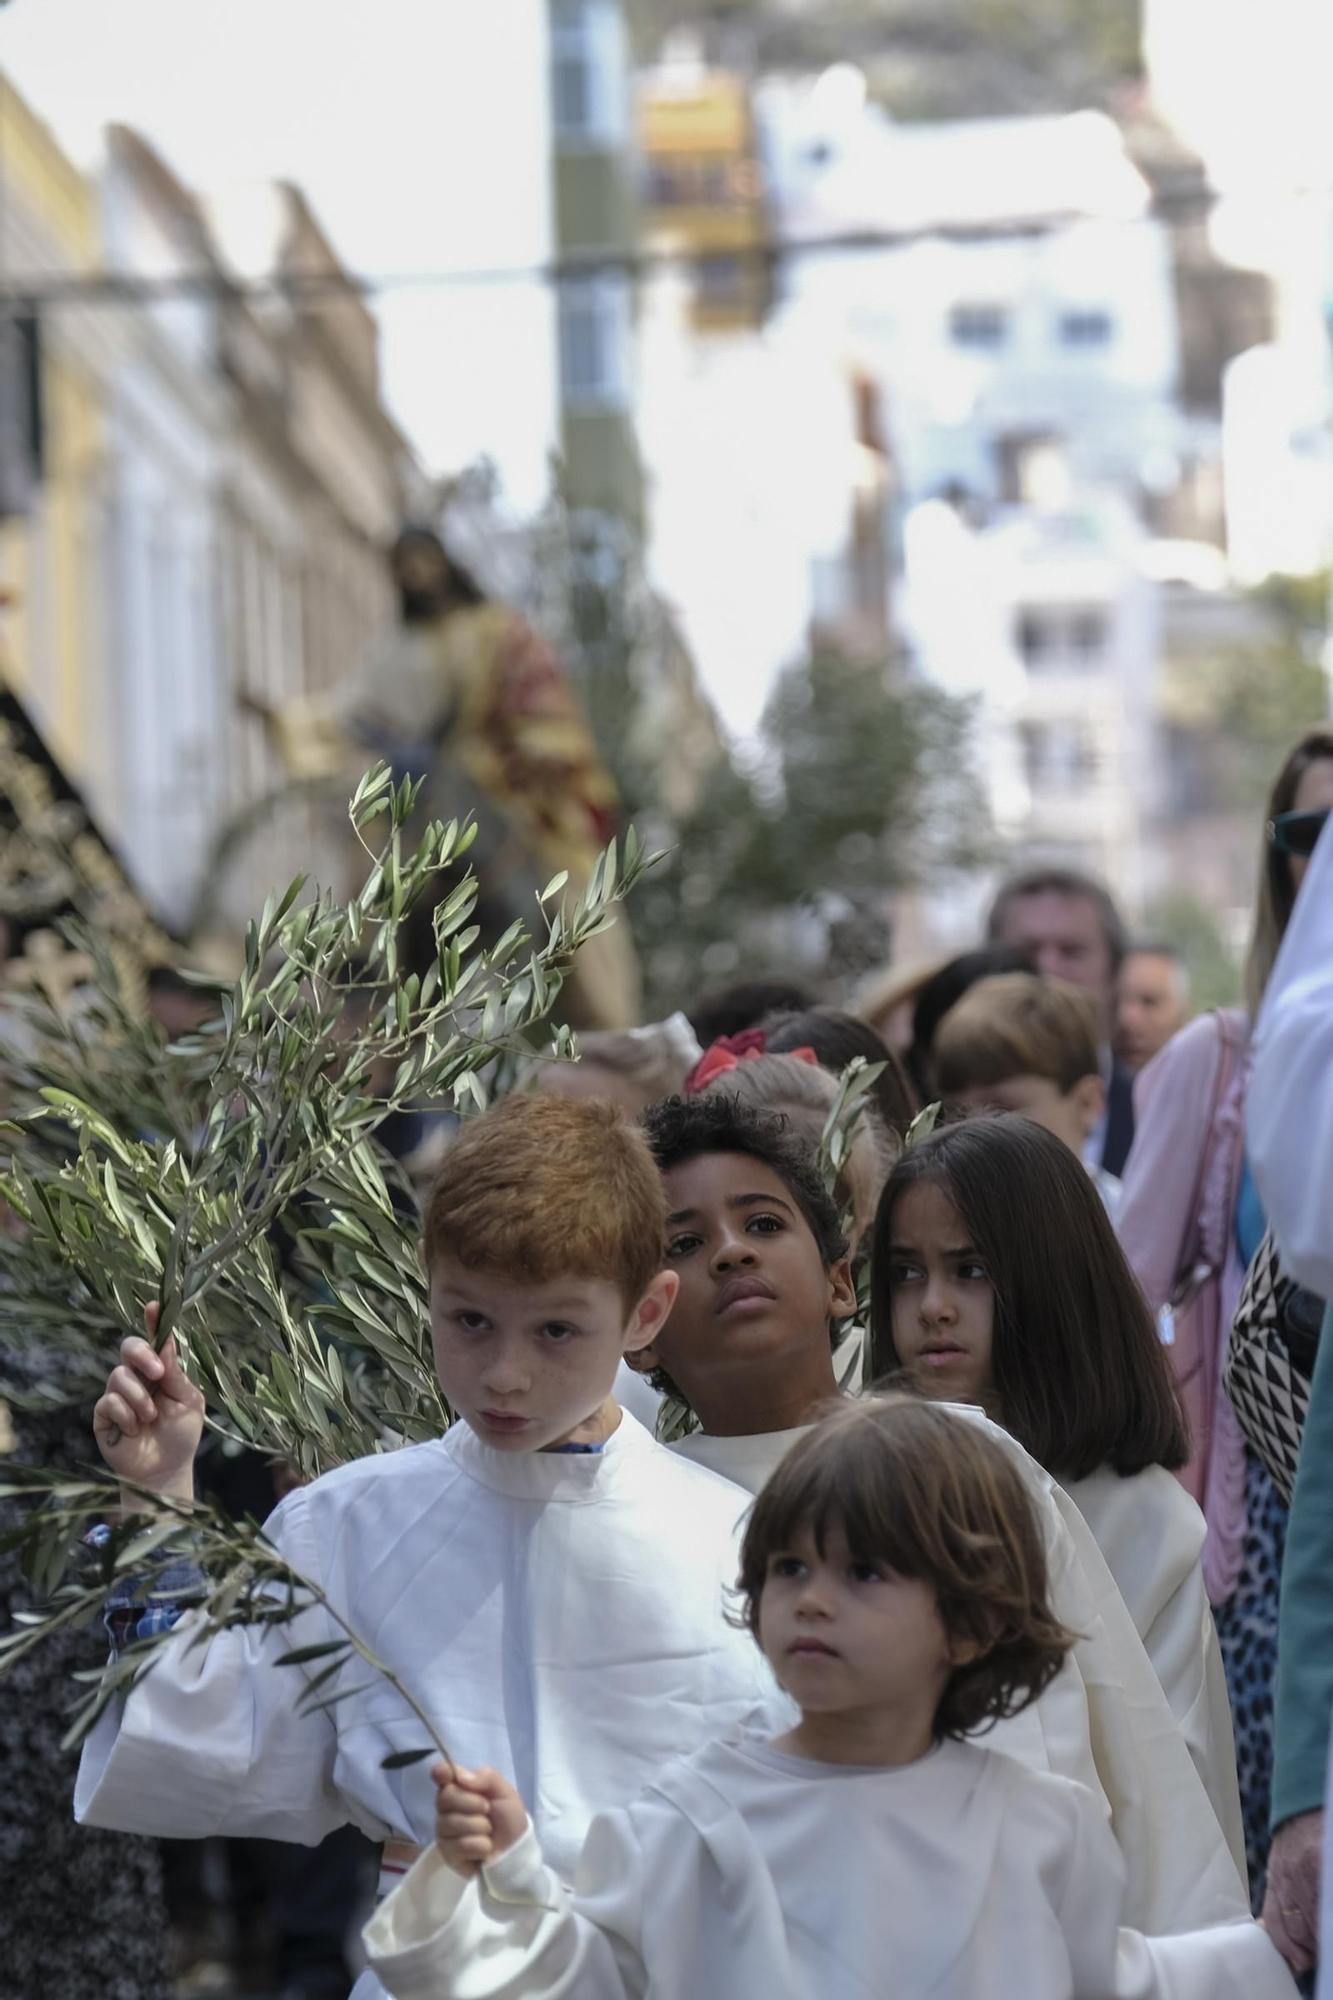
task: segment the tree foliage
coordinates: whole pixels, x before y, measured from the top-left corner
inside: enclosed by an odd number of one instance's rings
[[[687,742],[682,733],[707,705],[682,677],[678,641],[644,576],[641,556],[627,533],[579,520],[556,494],[539,527],[535,548],[540,597],[533,608],[568,660],[627,810],[663,857],[636,893],[630,912],[650,1014],[669,1011],[703,982],[806,963],[817,977],[853,979],[890,956],[889,898],[938,870],[977,862],[988,830],[967,753],[968,705],[914,679],[895,661],[849,657],[825,648],[788,666],[775,683],[755,744],[740,753],[714,724]],[[662,679],[673,669],[678,677],[674,700]]]
[[[985,819],[967,762],[967,706],[879,661],[849,659],[824,651],[782,673],[764,715],[754,760],[747,768],[729,757],[711,772],[694,809],[676,828],[671,853],[636,901],[634,920],[652,989],[665,1001],[707,981],[806,963],[815,975],[851,980],[889,956],[892,893],[976,858]]]
[[[1255,636],[1171,664],[1168,679],[1168,705],[1176,762],[1184,773],[1194,811],[1260,810],[1284,757],[1301,736],[1329,719],[1329,682],[1321,659],[1327,628],[1329,577],[1324,573],[1306,577],[1273,576],[1246,596]]]

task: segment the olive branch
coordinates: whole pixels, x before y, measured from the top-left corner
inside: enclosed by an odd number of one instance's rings
[[[385,1118],[410,1107],[444,1107],[452,1116],[485,1107],[490,1067],[530,1052],[579,947],[605,929],[648,865],[632,829],[601,856],[577,902],[559,875],[538,896],[532,929],[519,922],[489,947],[479,941],[476,877],[460,868],[473,838],[470,827],[432,822],[410,853],[403,836],[421,787],[379,766],[361,781],[348,811],[369,863],[365,885],[346,901],[298,880],[271,897],[247,933],[243,973],[229,988],[203,983],[210,1020],[169,1049],[141,1018],[104,938],[75,920],[68,929],[94,969],[84,1007],[66,1015],[39,994],[24,1005],[3,1056],[9,1110],[0,1191],[13,1223],[0,1231],[0,1391],[19,1407],[68,1405],[101,1389],[121,1337],[142,1330],[145,1303],[158,1301],[157,1341],[174,1334],[186,1372],[204,1394],[214,1430],[291,1462],[305,1478],[350,1459],[439,1435],[451,1421],[428,1352],[426,1287],[412,1187],[375,1142]],[[340,1636],[282,1654],[279,1664],[316,1669],[301,1697],[331,1706],[353,1690],[338,1684],[352,1655],[396,1687],[440,1754],[448,1756],[426,1713],[311,1579],[294,1570],[254,1524],[140,1493],[143,1514],[112,1528],[90,1578],[80,1540],[89,1523],[115,1509],[115,1485],[9,1462],[0,1499],[23,1516],[0,1537],[0,1553],[20,1556],[35,1602],[0,1639],[0,1672],[58,1629],[94,1617],[113,1581],[132,1574],[148,1586],[188,1545],[202,1573],[194,1642],[237,1624],[281,1624],[318,1605]],[[158,1657],[160,1636],[119,1654],[76,1713],[71,1742]],[[406,968],[404,923],[423,896],[432,897],[433,956],[423,972]],[[556,1057],[575,1053],[567,1027],[548,1042]]]
[[[187,1372],[203,1391],[214,1421],[240,1441],[283,1454],[308,1476],[391,1443],[438,1435],[449,1421],[425,1342],[425,1290],[411,1190],[373,1141],[385,1118],[409,1106],[485,1107],[484,1072],[501,1057],[531,1052],[528,1037],[548,1016],[576,950],[613,920],[614,907],[647,867],[632,830],[600,858],[583,898],[566,910],[558,876],[539,898],[540,939],[516,923],[489,949],[479,948],[474,876],[453,880],[433,908],[434,957],[423,975],[402,972],[402,926],[418,899],[467,853],[471,829],[433,823],[410,856],[402,839],[419,787],[380,768],[363,779],[349,810],[370,862],[367,883],[347,903],[294,881],[249,928],[242,978],[216,995],[217,1018],[169,1050],[135,1019],[109,957],[89,938],[98,983],[91,1015],[67,1021],[39,1004],[30,1024],[37,1053],[8,1052],[15,1115],[1,1128],[11,1150],[0,1189],[20,1228],[0,1238],[0,1341],[81,1347],[91,1386],[105,1378],[114,1334],[141,1331],[144,1303],[159,1301],[158,1343],[174,1332]],[[570,1056],[573,1038],[560,1028],[552,1053]],[[374,849],[365,836],[382,815],[389,825]]]
[[[319,1585],[290,1563],[254,1521],[234,1521],[208,1503],[189,1504],[96,1472],[83,1477],[19,1466],[0,1482],[0,1502],[36,1501],[20,1526],[0,1537],[0,1555],[18,1550],[41,1609],[15,1613],[13,1629],[0,1637],[0,1674],[60,1629],[92,1623],[118,1583],[131,1584],[136,1602],[150,1602],[155,1588],[185,1561],[190,1565],[187,1651],[196,1649],[220,1632],[239,1627],[281,1628],[316,1610],[338,1631],[336,1637],[301,1643],[276,1654],[271,1664],[306,1669],[295,1713],[329,1712],[380,1679],[388,1683],[421,1725],[427,1745],[393,1753],[382,1761],[385,1769],[407,1766],[433,1754],[453,1762],[431,1718],[390,1664],[364,1640]],[[61,1747],[77,1748],[107,1708],[139,1683],[181,1631],[169,1627],[126,1645],[102,1668],[80,1671],[72,1678],[91,1687],[75,1710]],[[135,1510],[108,1528],[98,1547],[86,1547],[87,1530],[117,1508],[121,1492],[133,1495]],[[348,1685],[344,1669],[358,1659],[371,1678]]]

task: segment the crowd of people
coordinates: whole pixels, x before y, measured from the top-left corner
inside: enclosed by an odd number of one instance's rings
[[[576,1064],[535,1057],[511,1093],[452,1137],[421,1214],[436,1371],[455,1424],[440,1440],[355,1462],[282,1498],[270,1531],[431,1713],[448,1757],[406,1762],[420,1729],[393,1683],[368,1676],[337,1707],[301,1710],[271,1655],[330,1636],[318,1605],[291,1630],[195,1631],[201,1580],[185,1566],[147,1599],[124,1586],[107,1614],[115,1642],[180,1621],[152,1674],[105,1712],[82,1754],[61,1867],[111,1829],[137,1837],[97,1851],[117,1908],[140,1910],[118,1965],[80,1959],[80,1924],[40,1942],[14,1998],[164,1995],[163,1911],[152,1842],[164,1843],[178,1924],[201,1893],[176,1843],[227,1836],[235,1880],[266,1879],[285,2000],[378,1995],[755,1996],[1278,2000],[1315,1979],[1333,1661],[1333,1373],[1320,1323],[1333,1285],[1333,733],[1313,732],[1291,752],[1270,797],[1244,1007],[1191,1016],[1187,974],[1169,940],[1132,938],[1104,885],[1060,866],[1023,871],[1002,885],[975,951],[874,982],[840,1009],[794,980],[755,980],[689,1001],[667,1021],[587,1032]],[[204,1409],[171,1344],[129,1337],[94,1414],[98,1447],[119,1478],[186,1501],[196,1493]],[[840,1127],[841,1093],[865,1063],[870,1085]],[[375,1914],[358,1906],[371,1855],[380,1869]]]

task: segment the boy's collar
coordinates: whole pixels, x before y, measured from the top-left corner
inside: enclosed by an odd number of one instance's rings
[[[487,1444],[462,1421],[457,1422],[440,1442],[469,1476],[490,1490],[537,1503],[586,1504],[602,1498],[626,1461],[638,1457],[645,1448],[657,1448],[642,1426],[623,1410],[619,1425],[600,1447],[525,1453],[502,1452]]]

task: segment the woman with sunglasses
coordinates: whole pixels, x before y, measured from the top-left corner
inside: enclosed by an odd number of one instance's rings
[[[1316,842],[1333,805],[1333,729],[1307,733],[1290,753],[1272,789],[1265,818],[1257,905],[1246,971],[1245,1010],[1216,1010],[1189,1025],[1140,1073],[1135,1092],[1137,1133],[1124,1178],[1119,1233],[1128,1259],[1172,1338],[1170,1354],[1192,1435],[1191,1461],[1180,1476],[1205,1513],[1204,1574],[1215,1613],[1231,1697],[1252,1893],[1259,1908],[1267,1850],[1272,1748],[1272,1687],[1286,1509],[1261,1462],[1247,1450],[1222,1381],[1226,1341],[1244,1275],[1265,1231],[1265,1217],[1245,1159],[1244,1120],[1250,1070],[1252,1027]]]

